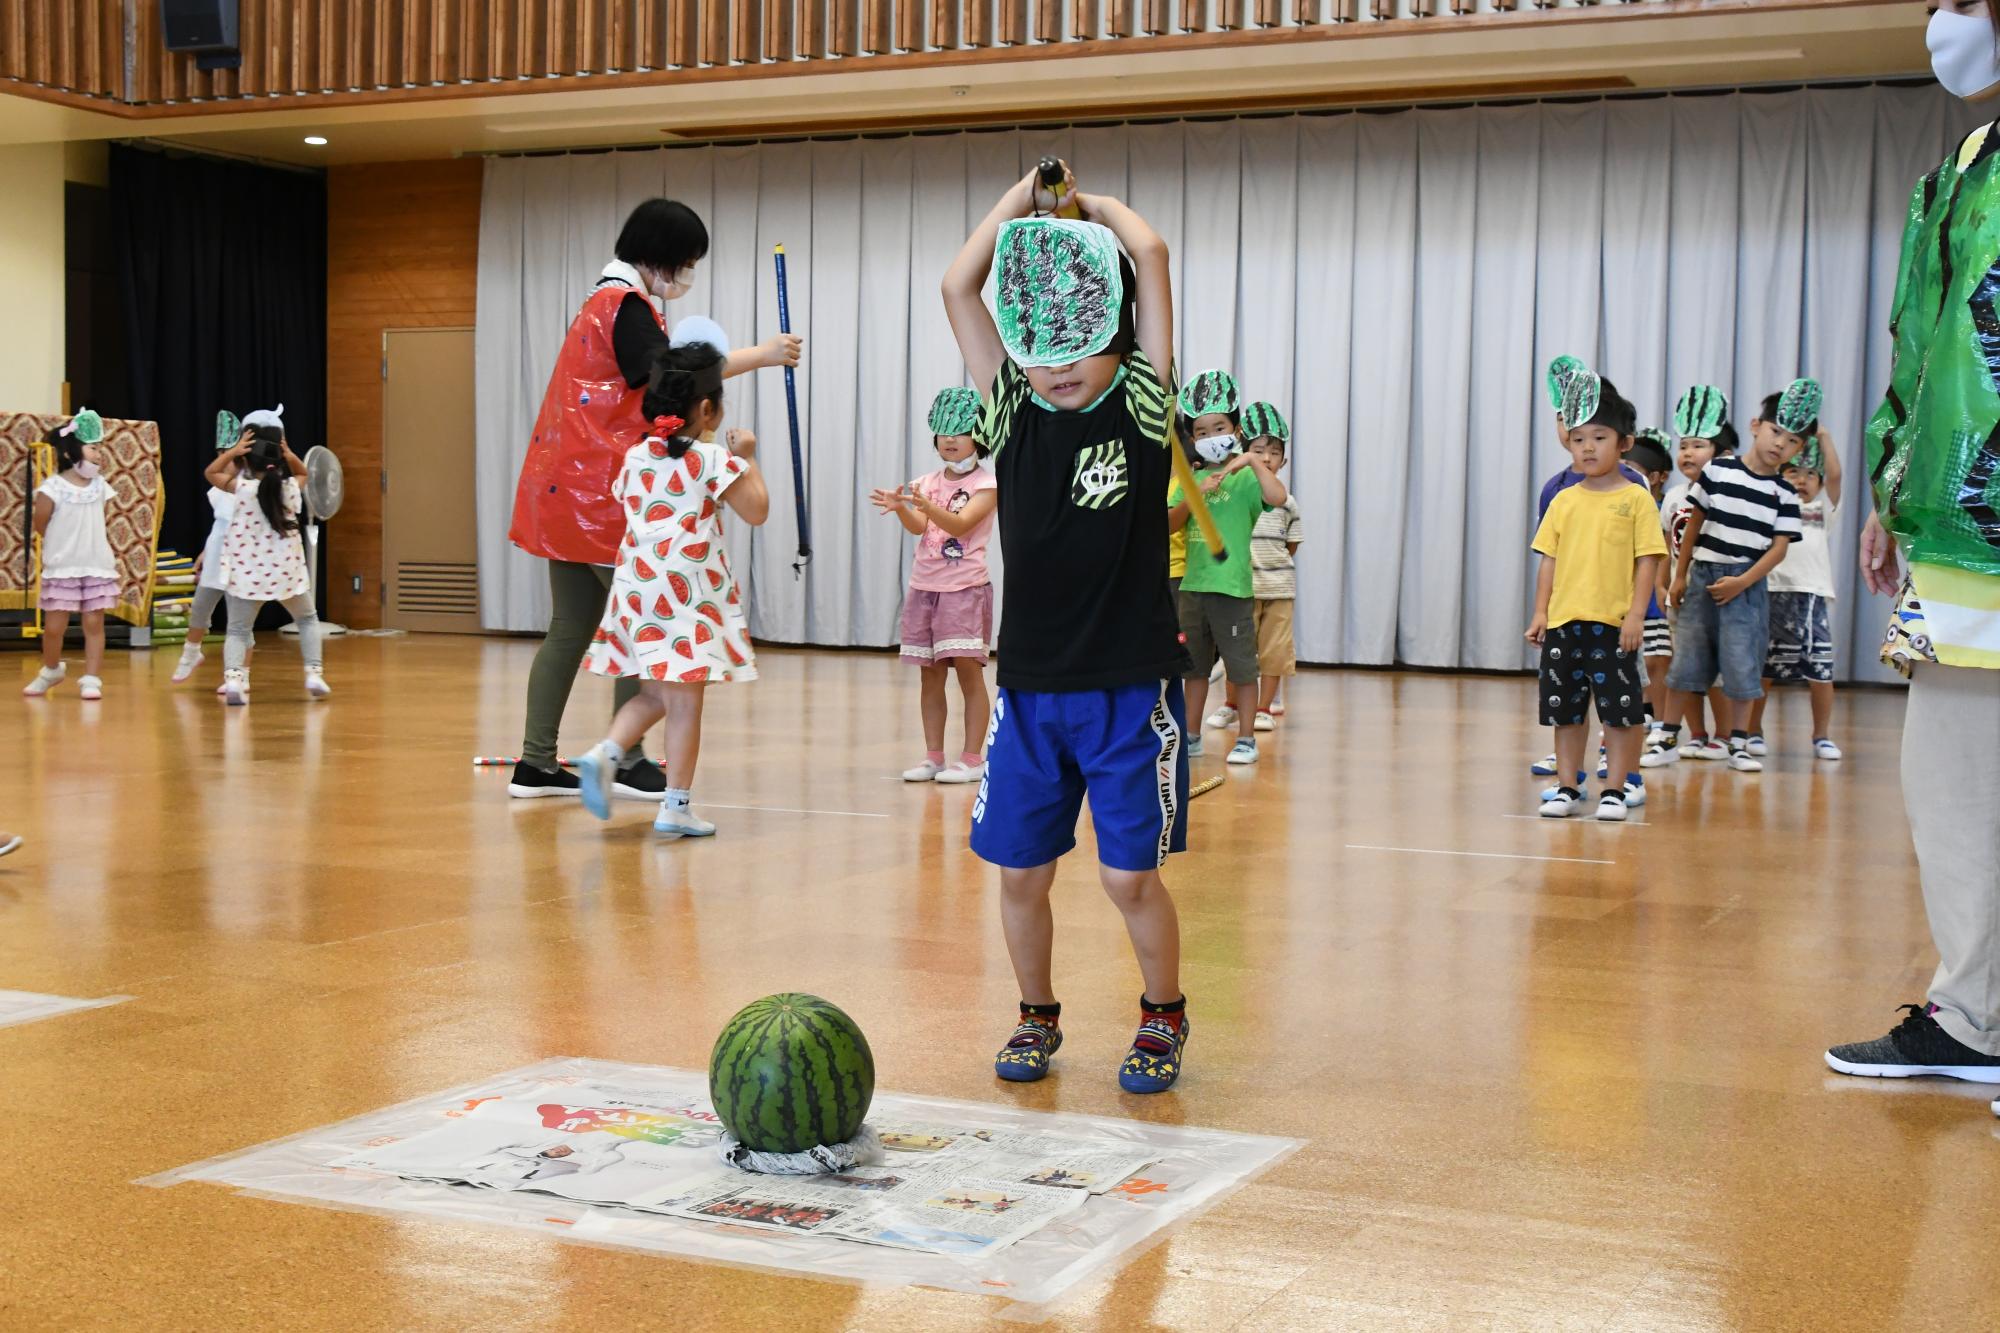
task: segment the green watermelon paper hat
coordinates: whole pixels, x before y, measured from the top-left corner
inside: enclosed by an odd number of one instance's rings
[[[967,387],[955,387],[941,390],[932,401],[927,424],[933,436],[959,436],[972,434],[981,416],[981,402],[977,391]]]
[[[1596,374],[1585,370],[1572,375],[1564,385],[1563,396],[1558,412],[1560,419],[1573,427],[1590,422],[1596,415],[1601,405],[1602,379]]]
[[[1119,245],[1113,233],[1099,224],[1061,218],[1024,218],[1002,223],[996,244],[996,324],[1007,354],[1022,368],[1065,366],[1108,350],[1118,335],[1125,297]]]
[[[215,445],[218,452],[234,446],[240,438],[243,430],[240,419],[232,412],[226,409],[219,411],[216,418]]]
[[[1716,437],[1727,422],[1730,414],[1729,399],[1720,389],[1706,385],[1697,385],[1687,390],[1677,403],[1673,423],[1675,433],[1680,437],[1710,440]]]
[[[1179,401],[1181,411],[1190,421],[1209,414],[1236,415],[1241,405],[1239,386],[1232,375],[1222,370],[1210,370],[1199,373],[1183,387]]]
[[[1802,451],[1787,462],[1785,466],[1793,466],[1824,476],[1824,466],[1822,449],[1816,438],[1810,441]]]
[[[99,443],[104,437],[104,427],[100,415],[93,410],[86,408],[77,412],[66,425],[57,432],[62,435],[74,435],[82,444],[91,445]]]
[[[1290,440],[1290,427],[1274,405],[1261,401],[1252,404],[1242,412],[1242,431],[1245,439],[1273,438],[1288,444]]]
[[[1588,369],[1584,362],[1573,356],[1564,355],[1554,358],[1547,371],[1547,389],[1552,408],[1561,414],[1568,385],[1578,375],[1588,373]]]
[[[1776,423],[1783,431],[1795,434],[1807,434],[1817,426],[1823,402],[1823,392],[1818,382],[1809,378],[1802,378],[1794,381],[1781,396]]]

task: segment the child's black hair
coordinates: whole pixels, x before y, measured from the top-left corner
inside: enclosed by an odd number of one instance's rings
[[[708,255],[710,240],[705,224],[691,208],[675,200],[652,198],[638,205],[624,223],[615,246],[616,257],[627,264],[644,265],[671,274],[687,264],[702,259]]]
[[[1131,261],[1121,250],[1119,257],[1121,283],[1123,290],[1118,331],[1105,350],[1125,357],[1137,348],[1136,331],[1137,285],[1136,271]]]
[[[66,434],[61,433],[61,428],[53,428],[43,436],[43,443],[50,445],[54,450],[56,459],[56,471],[69,471],[83,461],[84,442],[73,432]]]
[[[1601,387],[1597,411],[1590,419],[1576,426],[1596,426],[1613,430],[1622,440],[1634,436],[1637,429],[1637,415],[1635,406],[1623,397],[1609,378],[1600,379]]]
[[[679,418],[685,423],[692,423],[694,410],[701,402],[712,402],[719,412],[723,404],[722,373],[724,358],[716,348],[704,341],[660,350],[654,357],[641,409],[648,424],[662,416]],[[684,428],[667,441],[670,457],[678,458],[685,454],[695,437]]]
[[[244,461],[249,476],[256,480],[259,507],[270,527],[280,534],[299,531],[297,519],[286,512],[284,501],[284,483],[291,475],[283,446],[284,433],[280,427],[258,425],[249,429],[254,438]]]
[[[1664,448],[1651,438],[1640,438],[1634,444],[1628,456],[1631,463],[1643,473],[1667,473],[1673,470],[1672,462]]]
[[[1718,456],[1737,454],[1740,442],[1738,434],[1732,423],[1724,422],[1722,426],[1713,439],[1715,451]]]
[[[1784,395],[1780,393],[1773,393],[1765,397],[1760,414],[1760,419],[1775,428],[1790,434],[1794,434],[1809,441],[1818,435],[1819,424],[1817,420],[1809,423],[1804,429],[1795,432],[1787,431],[1779,423],[1778,417]]]

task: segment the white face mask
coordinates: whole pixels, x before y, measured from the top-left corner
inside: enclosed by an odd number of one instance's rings
[[[1983,14],[1963,14],[1940,8],[1931,18],[1927,33],[1927,42],[1936,79],[1951,93],[1962,99],[1978,98],[2000,85],[2000,51],[1996,51],[1995,33],[1989,18]]]
[[[651,291],[661,300],[668,302],[680,299],[690,291],[694,280],[694,265],[685,265],[671,275],[656,274]]]
[[[954,475],[964,475],[977,468],[980,462],[979,458],[974,454],[961,459],[951,460],[943,460],[943,466],[946,471]]]
[[[1203,461],[1212,466],[1218,466],[1228,461],[1238,447],[1238,438],[1234,435],[1217,435],[1195,441],[1195,449]]]
[[[74,469],[77,474],[87,480],[94,479],[100,474],[101,468],[99,464],[88,460],[84,460],[78,463]]]

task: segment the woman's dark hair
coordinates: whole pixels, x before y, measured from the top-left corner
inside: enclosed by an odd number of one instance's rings
[[[50,445],[55,451],[57,472],[67,471],[83,461],[84,442],[74,433],[62,434],[60,428],[52,428],[43,438],[43,443]]]
[[[644,265],[671,274],[683,266],[706,257],[710,244],[708,231],[697,214],[681,202],[655,197],[637,206],[624,223],[615,247],[616,259],[632,265]]]
[[[280,534],[299,531],[299,525],[295,517],[286,512],[284,501],[284,482],[291,475],[282,445],[283,431],[276,427],[261,425],[251,428],[253,442],[244,460],[249,476],[256,480],[258,505],[269,526]]]
[[[648,424],[662,416],[678,417],[685,423],[692,421],[695,407],[709,401],[719,412],[723,404],[722,373],[724,357],[714,346],[703,341],[661,350],[654,357],[641,409]],[[692,442],[692,435],[676,432],[668,442],[670,457],[680,458]]]

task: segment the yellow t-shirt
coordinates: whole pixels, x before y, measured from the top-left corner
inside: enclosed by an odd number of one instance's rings
[[[1665,556],[1666,550],[1658,509],[1645,488],[1630,483],[1612,491],[1594,491],[1577,484],[1560,492],[1549,507],[1534,540],[1532,549],[1556,561],[1548,619],[1549,629],[1580,620],[1620,626],[1630,614],[1635,598],[1636,561],[1645,556]]]
[[[1171,533],[1169,540],[1169,576],[1173,579],[1183,578],[1186,570],[1188,531],[1192,521]],[[1169,490],[1169,509],[1176,495],[1175,483],[1170,481]]]

